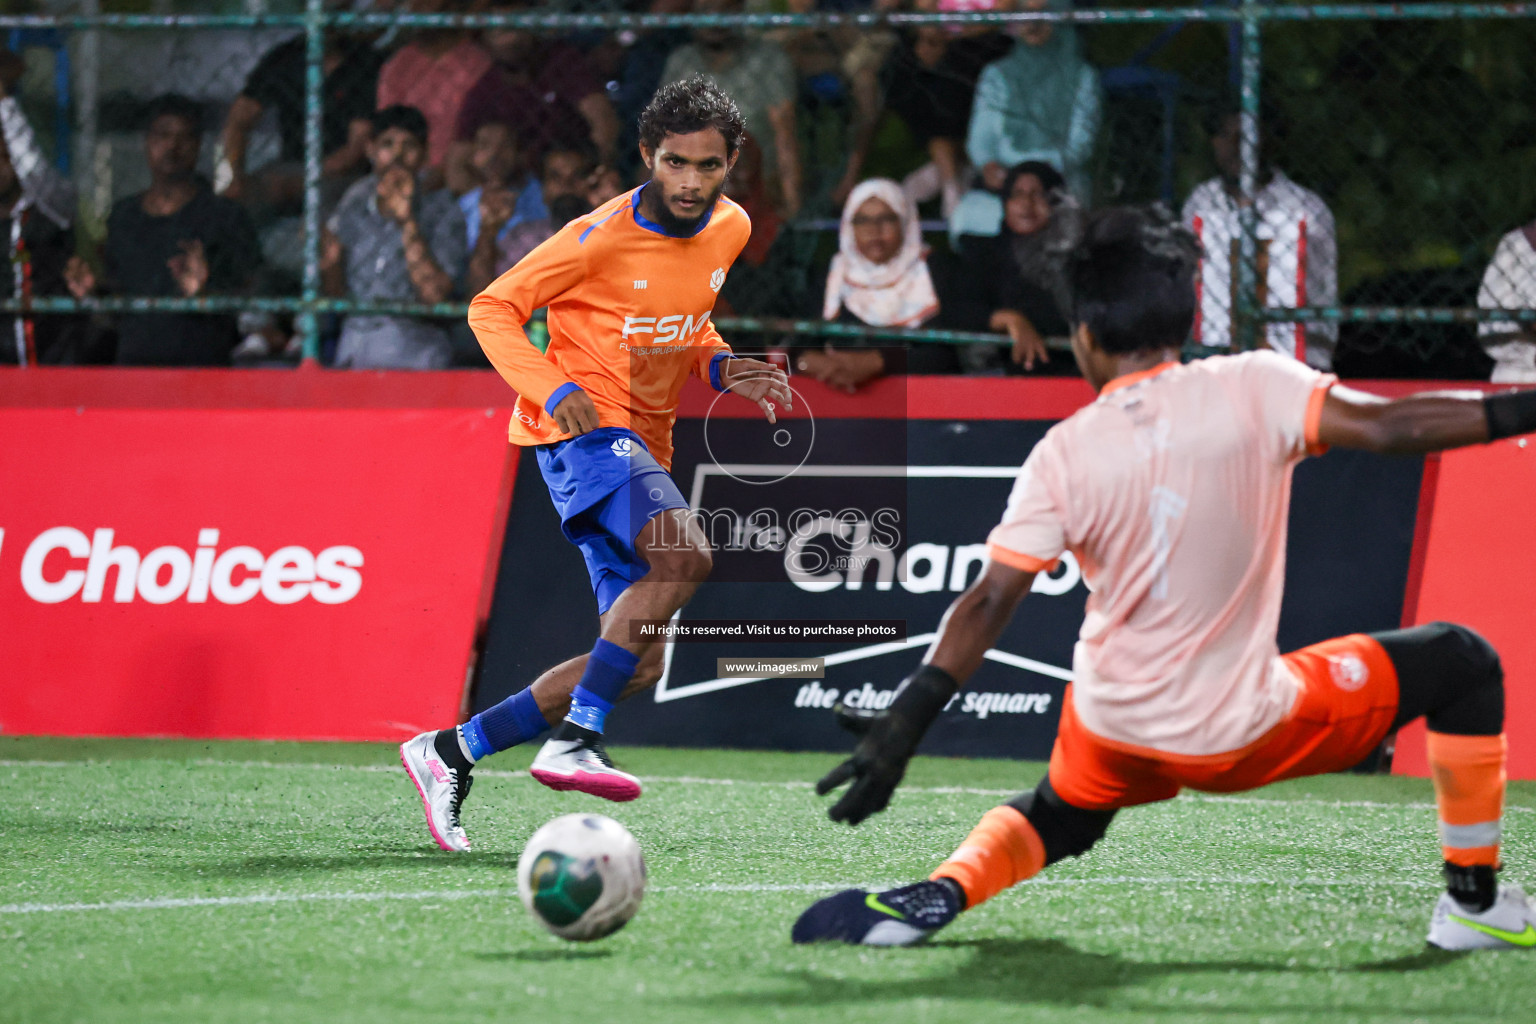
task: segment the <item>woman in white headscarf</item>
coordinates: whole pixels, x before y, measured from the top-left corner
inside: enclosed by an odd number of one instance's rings
[[[923,242],[916,207],[896,181],[879,178],[866,180],[853,189],[842,213],[838,253],[833,257],[828,274],[822,313],[824,320],[877,327],[939,326],[943,305],[941,295],[950,291],[948,265],[936,262]],[[862,339],[837,339],[838,344],[796,353],[796,368],[830,385],[850,391],[883,374],[955,372],[960,368],[952,345],[917,343],[903,347]]]

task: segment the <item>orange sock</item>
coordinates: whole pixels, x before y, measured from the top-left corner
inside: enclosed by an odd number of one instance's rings
[[[1430,731],[1427,735],[1428,756],[1438,803],[1439,829],[1445,861],[1461,866],[1498,866],[1502,808],[1506,782],[1505,766],[1507,746],[1505,736],[1475,736],[1443,734]]]
[[[1036,874],[1045,866],[1045,846],[1035,829],[1021,812],[1012,806],[1004,805],[988,811],[955,852],[932,873],[931,879],[950,878],[960,885],[965,893],[968,908],[976,906],[1005,889]]]

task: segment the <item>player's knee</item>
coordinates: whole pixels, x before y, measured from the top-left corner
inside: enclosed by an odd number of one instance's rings
[[[712,570],[712,554],[707,547],[688,545],[662,551],[649,551],[647,555],[653,573],[661,580],[668,582],[686,582],[699,583],[706,579]]]
[[[1431,731],[1460,735],[1494,735],[1502,731],[1504,712],[1503,669],[1497,652],[1488,641],[1470,627],[1448,622],[1437,622],[1375,635],[1394,663],[1398,678],[1399,704],[1397,726],[1422,715]]]
[[[1047,864],[1072,856],[1079,856],[1091,849],[1105,833],[1114,815],[1115,811],[1093,811],[1069,805],[1056,794],[1047,776],[1035,789],[1012,799],[1007,803],[1025,815],[1040,837],[1045,850]]]
[[[1466,659],[1473,672],[1485,686],[1502,686],[1503,672],[1499,654],[1489,641],[1476,631],[1464,625],[1447,623],[1446,625],[1455,637],[1461,656]]]
[[[1429,634],[1428,640],[1444,673],[1450,700],[1426,714],[1426,724],[1432,731],[1462,735],[1493,735],[1502,731],[1504,714],[1504,675],[1500,658],[1495,648],[1475,630],[1460,624],[1437,622],[1425,627]]]

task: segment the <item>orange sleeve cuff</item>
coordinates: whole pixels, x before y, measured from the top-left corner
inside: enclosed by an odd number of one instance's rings
[[[1320,441],[1320,422],[1325,400],[1328,392],[1337,381],[1337,377],[1329,374],[1314,389],[1309,397],[1304,420],[1304,438],[1307,454],[1314,456],[1324,454],[1329,447]]]
[[[1059,563],[1059,559],[1045,560],[1021,553],[1012,551],[995,543],[988,543],[988,555],[991,560],[1022,571],[1034,573],[1053,571]]]

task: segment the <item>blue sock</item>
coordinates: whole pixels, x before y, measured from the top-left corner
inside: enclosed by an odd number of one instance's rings
[[[463,749],[473,763],[492,753],[499,752],[535,738],[550,728],[528,687],[472,718],[459,729]]]
[[[607,713],[613,708],[625,686],[634,675],[640,659],[634,654],[601,638],[596,642],[587,662],[582,678],[572,695],[572,702],[566,720],[582,728],[601,733]]]

